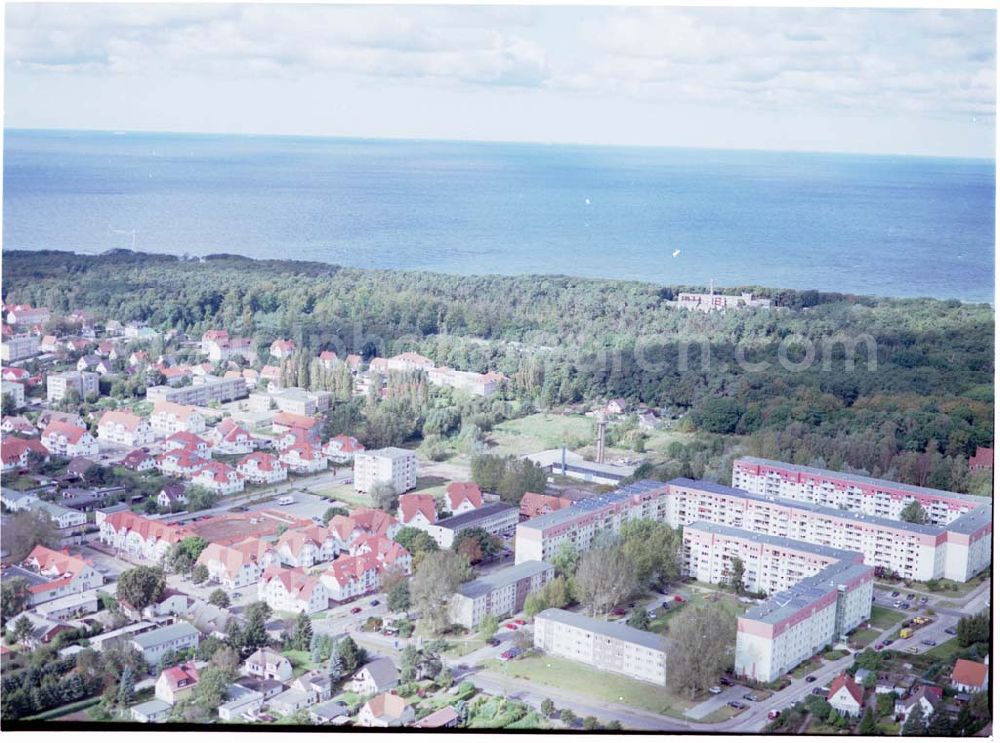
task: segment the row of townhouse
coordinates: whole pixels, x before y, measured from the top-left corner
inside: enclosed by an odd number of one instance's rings
[[[979,507],[989,505],[991,499],[862,476],[750,457],[741,457],[733,461],[732,486],[752,493],[808,502],[899,521],[903,507],[916,499],[924,509],[931,524],[944,525]]]
[[[258,582],[258,599],[267,603],[271,610],[311,614],[326,610],[329,600],[327,589],[320,579],[306,573],[300,568],[283,568],[273,564],[264,570]]]
[[[891,571],[911,580],[947,579],[965,581],[989,565],[992,520],[989,508],[977,507],[944,526],[910,523],[801,501],[756,494],[710,482],[678,478],[669,482],[642,481],[520,523],[517,528],[516,563],[531,559],[550,560],[563,542],[569,542],[579,551],[589,550],[595,536],[606,529],[616,533],[629,519],[644,518],[665,522],[676,528],[703,521],[864,554],[865,564]]]
[[[155,403],[150,419],[150,424],[153,430],[160,435],[167,436],[180,432],[198,434],[206,431],[206,422],[204,417],[194,406],[165,401],[160,401]]]
[[[772,596],[765,602],[749,609],[744,615],[737,618],[737,636],[734,667],[736,674],[766,683],[791,670],[827,645],[838,641],[848,632],[870,618],[874,583],[874,569],[859,562],[850,563],[838,562]]]
[[[157,562],[164,558],[171,547],[186,537],[194,535],[191,531],[185,528],[145,518],[130,511],[119,511],[106,516],[100,525],[100,541],[116,550],[151,561]]]
[[[390,539],[380,536],[365,536],[359,538],[350,546],[348,554],[339,556],[320,577],[332,600],[342,602],[379,590],[383,576],[388,570],[408,575],[412,572],[412,557],[406,549]]]
[[[397,516],[404,525],[426,530],[438,520],[437,502],[432,495],[425,493],[408,493],[400,496]],[[444,509],[455,517],[483,507],[482,491],[475,482],[453,482],[447,486],[444,496]]]
[[[230,545],[211,543],[200,553],[196,563],[206,567],[209,577],[218,581],[225,590],[230,591],[257,584],[264,572],[268,567],[281,565],[279,555],[272,544],[256,538],[249,538]]]

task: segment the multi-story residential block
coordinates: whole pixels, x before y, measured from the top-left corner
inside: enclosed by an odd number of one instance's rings
[[[151,402],[171,402],[188,405],[207,406],[213,403],[221,403],[245,397],[247,393],[246,385],[242,379],[226,379],[207,374],[194,376],[190,386],[178,387],[172,387],[168,385],[160,385],[147,388],[146,393],[146,399]]]
[[[178,450],[186,450],[203,458],[211,458],[212,447],[206,440],[192,433],[182,431],[171,435],[166,438],[163,445],[164,452],[168,452]]]
[[[360,492],[369,493],[378,483],[389,483],[399,495],[415,488],[417,475],[416,454],[412,451],[391,447],[377,450],[357,452],[354,457],[354,488]]]
[[[154,431],[164,436],[169,436],[181,432],[196,434],[203,433],[206,429],[205,417],[193,406],[164,401],[155,402],[152,415],[150,417],[150,424]]]
[[[38,500],[29,504],[28,509],[35,511],[42,511],[46,513],[59,531],[64,534],[76,532],[87,522],[87,516],[83,511],[65,507],[59,504],[42,500]]]
[[[200,636],[196,628],[186,622],[181,621],[147,632],[138,635],[132,638],[132,646],[141,653],[146,663],[151,667],[155,667],[168,652],[177,652],[191,648],[198,648]]]
[[[279,459],[273,455],[263,452],[256,452],[241,459],[237,465],[236,469],[247,481],[260,484],[271,484],[287,480],[288,474],[288,467]]]
[[[683,560],[684,572],[700,581],[713,584],[731,580],[733,560],[738,558],[744,566],[743,583],[747,591],[771,594],[785,589],[835,563],[861,564],[864,558],[863,554],[820,545],[700,521],[683,527]]]
[[[540,588],[554,577],[554,567],[549,563],[531,560],[477,578],[461,585],[450,600],[449,611],[452,622],[471,628],[477,628],[486,616],[504,617],[515,614],[523,609],[525,598]]]
[[[81,400],[92,394],[95,395],[99,394],[99,385],[100,375],[93,372],[82,372],[74,370],[53,374],[49,374],[46,379],[47,398],[48,402],[62,402],[70,390],[75,390]]]
[[[678,295],[677,303],[680,308],[700,311],[705,313],[716,311],[724,312],[728,310],[744,308],[770,308],[771,300],[766,298],[754,297],[752,293],[744,292],[738,295],[730,295],[718,294],[713,291],[707,294],[686,292]]]
[[[340,551],[341,544],[337,536],[319,525],[286,530],[279,538],[276,544],[276,550],[279,557],[282,562],[293,567],[305,568],[324,562],[332,561]]]
[[[501,384],[508,379],[505,375],[495,372],[491,372],[483,374],[474,372],[456,370],[448,367],[437,367],[427,371],[428,382],[440,386],[445,386],[464,391],[472,395],[487,396],[495,393]]]
[[[965,514],[982,506],[990,507],[991,499],[894,482],[862,476],[750,457],[741,457],[733,461],[732,486],[756,494],[806,502],[899,521],[903,509],[915,499],[923,508],[930,524],[945,525]]]
[[[11,305],[7,307],[7,323],[11,325],[21,325],[25,326],[36,325],[43,325],[48,322],[51,316],[49,309],[45,307],[34,307],[24,304]]]
[[[849,631],[870,617],[873,592],[874,570],[863,564],[838,562],[772,596],[765,602],[751,608],[742,616],[737,618],[737,638],[735,658],[735,673],[763,682],[770,682],[792,669],[827,645],[837,641]]]
[[[629,520],[642,518],[665,522],[669,487],[666,483],[649,480],[642,480],[609,493],[578,501],[574,505],[522,522],[517,526],[515,542],[515,563],[530,560],[550,561],[562,543],[569,542],[577,552],[589,551],[596,535],[602,531],[616,532]]]
[[[2,472],[14,471],[28,467],[33,452],[43,461],[48,461],[50,457],[49,451],[40,441],[32,439],[25,439],[14,436],[3,437],[0,449],[2,453]]]
[[[425,529],[435,540],[441,548],[446,549],[451,547],[457,535],[465,529],[483,528],[490,534],[496,535],[513,531],[519,520],[517,507],[501,502],[494,502],[472,511],[468,511],[439,521]]]
[[[447,486],[445,494],[445,507],[454,515],[458,515],[481,508],[483,504],[482,492],[478,484],[474,482],[452,482]]]
[[[560,609],[550,608],[539,613],[534,620],[534,646],[548,653],[582,663],[604,671],[616,673],[659,686],[666,686],[666,637],[637,629],[621,623],[606,622]]]
[[[308,575],[299,568],[280,568],[276,566],[269,566],[264,572],[258,584],[258,599],[266,602],[274,611],[288,611],[296,614],[303,611],[307,614],[312,614],[326,609],[328,604],[328,594],[325,586],[318,578]]]
[[[160,455],[157,459],[157,467],[162,474],[173,475],[188,478],[193,478],[209,460],[186,448],[178,448]]]
[[[222,462],[206,461],[191,479],[192,484],[206,489],[220,495],[227,495],[244,491],[244,478],[236,469]]]
[[[98,425],[98,442],[115,445],[131,447],[141,447],[154,441],[155,435],[149,423],[138,415],[125,411],[108,411],[103,414]]]
[[[208,433],[208,439],[214,451],[223,454],[248,454],[254,450],[255,446],[254,439],[251,434],[230,418],[226,418]]]
[[[42,444],[50,453],[70,458],[79,456],[86,457],[96,456],[98,452],[98,443],[87,429],[60,422],[52,422],[43,431],[40,439]]]
[[[332,398],[331,393],[324,391],[311,391],[296,387],[292,387],[273,391],[261,391],[255,392],[248,397],[248,409],[259,412],[264,412],[276,408],[281,411],[302,416],[314,416],[319,413],[329,410]]]
[[[379,565],[380,573],[390,570],[400,571],[403,575],[409,575],[412,571],[412,556],[404,547],[390,538],[376,535],[369,535],[357,539],[350,546],[348,551],[351,556],[370,555],[374,557]]]
[[[4,380],[0,384],[0,393],[9,397],[13,403],[15,410],[24,407],[25,403],[25,387],[23,383]]]
[[[252,360],[255,355],[252,349],[252,339],[243,337],[230,337],[226,330],[211,330],[204,333],[201,340],[201,350],[214,362],[224,361],[233,356],[241,356],[248,360]]]

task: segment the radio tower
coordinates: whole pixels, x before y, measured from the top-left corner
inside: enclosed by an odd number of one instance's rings
[[[600,464],[604,464],[605,448],[606,420],[603,411],[597,415],[597,431],[596,454],[596,462]]]

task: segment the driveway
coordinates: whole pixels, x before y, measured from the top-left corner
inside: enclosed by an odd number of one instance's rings
[[[702,719],[713,712],[726,706],[729,702],[739,700],[748,705],[752,703],[742,699],[743,695],[749,692],[749,688],[738,685],[728,687],[722,687],[723,692],[715,695],[703,702],[688,710],[687,717],[697,720]]]

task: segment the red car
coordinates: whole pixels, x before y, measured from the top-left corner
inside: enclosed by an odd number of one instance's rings
[[[351,608],[350,613],[353,614],[357,614],[361,612],[363,608],[356,606]]]
[[[517,619],[512,620],[512,623],[519,626],[524,626],[526,623],[524,619],[519,618]]]
[[[684,603],[685,599],[680,595],[676,595],[673,597],[674,601],[680,603]]]
[[[515,631],[519,629],[518,625],[511,622],[512,623],[507,623],[503,626],[508,629]]]
[[[614,616],[625,616],[626,612],[624,608],[616,607],[610,613]]]

